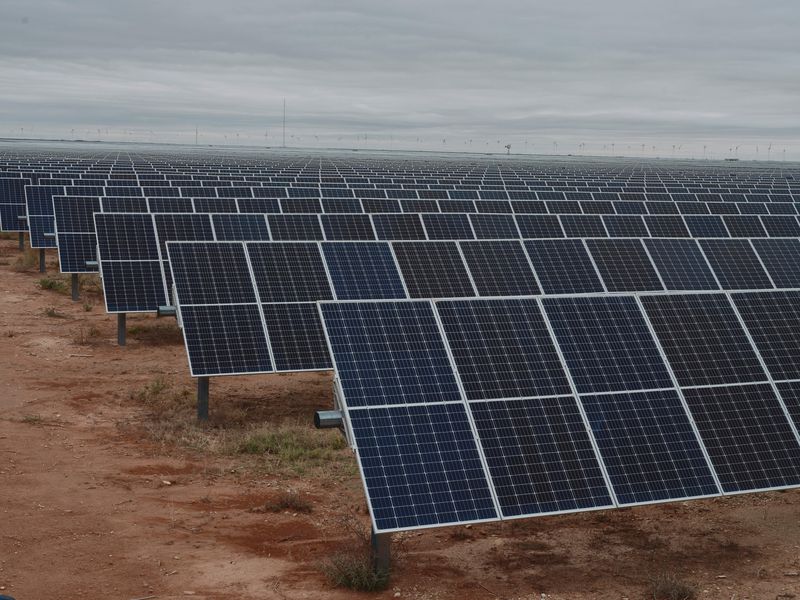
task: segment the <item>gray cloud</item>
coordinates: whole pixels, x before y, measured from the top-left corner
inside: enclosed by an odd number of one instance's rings
[[[5,0],[0,8],[0,135],[50,136],[193,143],[196,125],[203,143],[279,144],[283,97],[288,103],[287,142],[294,145],[500,151],[506,142],[521,152],[575,152],[580,144],[593,153],[631,153],[660,154],[701,155],[704,146],[720,157],[739,144],[741,157],[764,157],[771,142],[774,157],[800,158],[800,45],[797,41],[800,7],[795,1],[777,0],[760,4],[740,0],[656,3],[629,0],[540,2],[501,0],[491,3],[409,0],[388,4],[355,0],[238,1],[227,3],[208,0]]]

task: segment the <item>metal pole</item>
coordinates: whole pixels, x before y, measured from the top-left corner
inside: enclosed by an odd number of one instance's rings
[[[199,377],[197,384],[197,416],[199,421],[207,421],[209,417],[209,377]]]
[[[76,273],[71,273],[71,292],[73,301],[78,301],[80,296],[79,295],[79,275]]]
[[[20,231],[18,234],[19,245],[19,249],[20,251],[24,251],[24,232]]]
[[[46,257],[44,248],[40,248],[42,249],[39,249],[39,272],[41,273],[45,273],[46,271],[46,265],[45,261]]]
[[[376,571],[381,571],[385,573],[389,572],[391,565],[391,533],[376,533],[373,528],[371,536],[371,544],[373,556],[373,566]]]
[[[126,346],[126,313],[117,313],[117,330],[118,346]]]

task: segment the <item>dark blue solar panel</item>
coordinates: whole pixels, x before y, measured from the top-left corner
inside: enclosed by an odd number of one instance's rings
[[[294,303],[292,304],[264,304],[263,308],[268,336],[277,370],[323,370],[332,367],[319,314],[315,303]]]
[[[702,215],[698,216],[690,215],[686,215],[685,222],[689,231],[693,237],[713,238],[725,238],[729,237],[727,230],[721,217],[714,215]]]
[[[651,291],[663,289],[660,279],[641,241],[636,239],[591,239],[586,242],[595,264],[609,292],[638,291]]]
[[[525,246],[544,292],[548,294],[560,294],[594,292],[603,292],[604,288],[582,240],[533,240],[525,242]]]
[[[258,214],[211,214],[216,239],[222,241],[266,241],[270,239],[268,227],[264,215]]]
[[[658,391],[582,396],[581,400],[618,500],[620,504],[633,504],[719,494],[716,484],[686,412],[675,390]]]
[[[237,201],[239,212],[244,213],[280,213],[280,206],[278,200],[274,198],[239,198]],[[254,191],[258,192],[257,187]]]
[[[129,198],[121,197],[107,197],[101,199],[102,212],[143,212],[145,213],[149,211],[146,199],[133,197]]]
[[[529,215],[521,214],[516,216],[516,221],[520,231],[521,237],[530,239],[537,238],[562,238],[564,235],[558,216],[554,215]]]
[[[497,515],[487,479],[463,404],[436,404],[434,405],[350,410],[349,417],[372,514],[378,531],[496,519]]]
[[[470,405],[503,515],[507,517],[613,506],[612,501],[587,432],[574,398],[569,397],[535,398],[512,401],[475,402]]]
[[[441,302],[436,305],[467,396],[471,400],[569,394],[570,388],[553,343],[536,301],[532,299],[509,299],[505,300],[478,300]]]
[[[607,215],[603,217],[603,221],[610,237],[617,237],[640,238],[650,236],[643,220],[640,216],[630,215]]]
[[[467,240],[475,238],[468,216],[465,214],[423,214],[422,218],[427,235],[429,240]]]
[[[380,303],[324,303],[320,305],[337,372],[348,407],[434,402],[463,402],[430,302],[384,302]]]
[[[678,381],[683,386],[741,383],[766,380],[766,376],[754,351],[728,300],[724,295],[710,294],[688,295],[643,296],[641,300]]]
[[[156,213],[189,213],[194,212],[194,206],[191,198],[183,198],[165,197],[163,198],[149,198],[146,200],[149,212]],[[105,207],[104,210],[109,211]]]
[[[800,288],[800,240],[794,239],[754,239],[752,243],[760,259],[777,288]]]
[[[703,254],[695,241],[687,239],[649,239],[644,242],[667,290],[711,290],[720,288]]]
[[[58,248],[60,269],[61,273],[87,273],[99,271],[97,266],[87,266],[87,261],[97,261],[96,252],[97,241],[94,233],[67,233],[63,234],[59,233],[58,238],[59,244]]]
[[[776,384],[781,398],[785,405],[790,418],[794,425],[796,430],[800,430],[800,381],[792,382],[780,382]]]
[[[533,295],[540,293],[533,272],[520,242],[516,240],[500,240],[496,241],[487,241],[461,242],[460,247],[478,293],[482,296],[500,296]]]
[[[677,238],[690,237],[690,234],[682,218],[677,216],[645,215],[644,219],[651,236],[656,237]]]
[[[565,359],[579,393],[644,390],[673,387],[672,381],[645,320],[633,297],[611,297],[559,298],[547,298],[542,301]]]
[[[310,214],[308,215],[304,214],[284,215],[269,214],[267,217],[272,240],[281,241],[308,241],[321,240],[324,238],[322,229],[317,215]]]
[[[337,299],[343,300],[362,299],[398,299],[406,297],[400,275],[388,244],[384,242],[369,243],[349,242],[323,243],[322,248]]]
[[[94,215],[95,225],[99,248],[100,256],[103,260],[158,260],[160,255],[151,214],[133,213],[99,213]]]
[[[800,379],[800,292],[753,292],[732,295],[735,304],[751,336],[773,379],[777,380]]]
[[[266,338],[257,305],[251,304],[239,304],[219,306],[181,306],[181,312],[188,355],[192,375],[196,377],[200,376],[268,372],[273,370]]]
[[[322,226],[327,240],[374,240],[375,236],[369,214],[327,214],[321,216]]]
[[[372,218],[377,238],[383,240],[422,240],[426,239],[425,231],[419,215],[413,214],[374,214]]]
[[[253,243],[246,244],[261,302],[313,302],[333,298],[319,247],[314,243]]]
[[[800,485],[800,445],[778,400],[769,384],[692,389],[685,390],[684,395],[725,492],[737,492]]]
[[[595,215],[562,215],[558,216],[566,236],[572,238],[604,238],[608,235],[603,224],[602,217]]]
[[[180,305],[193,304],[236,304],[253,303],[257,301],[243,245],[239,243],[182,243],[171,242],[167,244],[170,266]]]
[[[513,215],[507,214],[475,214],[468,215],[477,239],[518,239],[520,235],[515,223]]]
[[[160,261],[111,261],[102,263],[103,286],[107,312],[153,312],[160,306],[168,304]]]
[[[699,240],[700,244],[723,289],[731,290],[771,289],[773,285],[748,240],[732,240]]]
[[[443,298],[476,296],[475,292],[457,246],[454,242],[397,242],[392,245],[410,297],[415,298]]]

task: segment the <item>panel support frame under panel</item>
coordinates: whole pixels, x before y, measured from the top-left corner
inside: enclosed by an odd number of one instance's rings
[[[39,273],[46,273],[46,252],[44,248],[39,248]]]
[[[24,251],[24,242],[25,238],[23,230],[18,233],[18,247],[20,251]]]
[[[204,422],[208,421],[209,415],[209,395],[210,381],[208,376],[202,376],[197,378],[197,417],[198,421]]]
[[[371,540],[372,563],[375,573],[388,574],[391,568],[391,533],[379,533],[373,528],[371,534]]]
[[[117,340],[118,346],[126,346],[126,336],[127,332],[126,321],[126,313],[117,313]]]
[[[79,301],[80,296],[80,286],[79,277],[78,273],[71,273],[71,298],[73,302]]]

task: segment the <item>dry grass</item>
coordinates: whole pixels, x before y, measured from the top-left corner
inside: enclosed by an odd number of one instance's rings
[[[18,257],[12,266],[12,270],[19,272],[26,272],[34,270],[38,265],[38,252],[30,248],[27,248],[22,255]]]
[[[372,551],[370,533],[353,514],[342,516],[339,522],[339,526],[345,533],[349,541],[345,547],[341,548],[319,565],[319,569],[333,586],[351,589],[356,591],[373,592],[384,590],[388,587],[390,580],[390,570],[376,569]],[[402,546],[395,545],[395,556],[393,560],[397,560],[397,550],[402,550]]]
[[[695,585],[681,580],[676,576],[672,574],[661,574],[654,579],[651,584],[651,594],[653,600],[695,600],[697,597],[697,589]]]
[[[44,310],[44,315],[51,318],[65,319],[68,318],[66,314],[60,312],[54,307],[49,307]]]
[[[313,510],[313,506],[308,500],[304,498],[296,491],[285,491],[280,494],[274,499],[267,502],[264,507],[267,512],[287,512],[310,514]]]
[[[315,430],[310,422],[300,423],[292,421],[270,422],[263,417],[263,398],[253,398],[250,405],[240,402],[235,404],[226,402],[224,398],[212,398],[209,422],[198,422],[196,415],[196,398],[194,389],[175,385],[168,379],[158,377],[143,387],[130,393],[131,400],[142,407],[145,414],[134,424],[123,424],[122,427],[136,427],[166,451],[183,448],[219,456],[239,457],[255,468],[297,474],[325,471],[329,475],[352,476],[355,472],[355,464],[350,453],[346,451],[346,442],[338,431]]]
[[[39,281],[40,289],[53,291],[64,294],[70,293],[70,287],[63,275],[55,275],[42,278]]]
[[[138,324],[129,328],[128,333],[130,337],[136,340],[153,346],[164,345],[183,345],[183,337],[182,332],[178,326],[176,321],[167,321],[161,320],[150,323]]]
[[[103,342],[104,338],[102,332],[95,326],[85,327],[81,326],[78,331],[73,341],[78,345],[87,346],[95,346]]]

